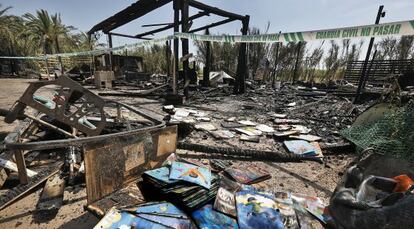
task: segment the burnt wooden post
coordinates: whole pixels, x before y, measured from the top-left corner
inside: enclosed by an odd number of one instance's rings
[[[179,69],[179,42],[178,38],[175,38],[174,41],[174,55],[173,82],[173,94],[178,94],[177,81],[178,83],[177,77]],[[173,4],[174,14],[174,32],[179,32],[180,12],[179,13],[180,7],[180,1],[178,0],[174,0]]]
[[[276,75],[277,70],[278,58],[279,54],[279,50],[280,42],[277,42],[276,45],[275,57],[274,64],[274,68],[272,74],[272,86],[274,89],[275,85]]]
[[[354,103],[354,104],[359,102],[359,98],[361,94],[361,93],[365,86],[365,82],[367,77],[367,68],[371,52],[373,47],[374,41],[374,37],[371,37],[367,52],[365,60],[361,74],[359,81],[358,88],[355,96]],[[385,17],[385,12],[383,12],[384,7],[385,6],[381,5],[378,10],[378,11],[376,19],[375,24],[379,24],[381,17]]]
[[[210,85],[209,76],[211,69],[211,42],[207,41],[205,42],[206,48],[206,59],[205,66],[203,72],[203,87],[209,87]],[[205,33],[206,35],[210,35],[209,30],[210,29],[206,29]]]
[[[246,50],[247,52],[247,47],[246,43],[241,43],[239,49],[238,63],[237,67],[236,80],[234,88],[234,93],[236,94],[240,94],[245,92],[245,81],[247,74],[247,55]],[[243,26],[242,27],[242,35],[247,35],[249,26],[249,22],[250,18],[247,14],[243,19],[242,22]]]
[[[110,70],[113,71],[113,53],[111,50],[109,53],[109,58]],[[112,37],[113,36],[109,33],[107,34],[108,38],[108,44],[109,48],[113,48]]]
[[[170,66],[170,60],[171,62],[170,53],[170,42],[168,41],[166,41],[165,48],[166,54],[165,52],[166,56],[166,65],[167,77],[170,77],[170,71],[171,73]]]
[[[181,15],[182,27],[181,31],[186,34],[189,30],[188,15],[189,17],[189,4],[188,0],[181,0]],[[183,62],[184,83],[185,84],[184,89],[184,94],[187,98],[188,96],[188,92],[187,81],[189,80],[188,76],[189,68],[189,63],[188,58],[185,58]],[[189,54],[189,40],[187,39],[182,39],[182,55],[183,57]]]
[[[300,54],[301,46],[301,42],[299,41],[297,45],[296,56],[296,58],[294,68],[292,83],[295,83],[298,79],[298,72],[299,64]]]

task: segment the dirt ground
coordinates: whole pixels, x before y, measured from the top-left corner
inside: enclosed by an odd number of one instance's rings
[[[308,162],[296,163],[244,162],[233,162],[241,167],[248,167],[250,163],[254,163],[268,170],[272,177],[270,180],[265,181],[266,185],[273,191],[286,191],[296,193],[302,193],[319,197],[327,204],[330,197],[345,169],[354,158],[352,155],[344,154],[342,155],[330,155],[325,157],[325,163]],[[35,191],[4,209],[0,213],[0,228],[27,228],[31,227],[40,228],[91,228],[100,220],[83,208],[86,203],[86,191],[84,186],[80,185],[73,187],[66,187],[64,195],[64,203],[58,212],[52,212],[46,213],[36,211],[35,207],[42,189],[42,184]],[[276,144],[273,139],[263,137],[260,143],[249,143],[241,142],[237,139],[233,139],[225,142],[216,140],[207,134],[199,131],[193,131],[186,139],[188,142],[230,147],[250,148],[254,149],[269,150],[276,150],[280,149],[280,145]],[[0,79],[0,108],[9,108],[19,97],[28,85],[29,80],[15,79]],[[122,99],[118,98],[116,99],[137,106],[142,110],[151,111],[161,116],[166,114],[162,112],[162,105],[159,101],[146,99],[128,98]],[[226,99],[219,99],[215,104],[216,112],[210,112],[210,115],[214,116],[212,123],[220,120],[226,116],[230,116],[230,111],[235,112],[241,108],[236,104],[232,107],[227,105],[232,98],[231,96]],[[0,132],[3,136],[13,129],[14,125],[10,125],[3,122],[3,118],[0,118]],[[221,113],[223,116],[217,115],[212,113]]]

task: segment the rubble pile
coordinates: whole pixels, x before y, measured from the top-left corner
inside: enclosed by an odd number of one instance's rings
[[[347,212],[392,208],[409,203],[414,183],[410,169],[403,169],[390,174],[378,174],[365,165],[343,172],[343,168],[336,176],[344,176],[345,185],[340,183],[334,193],[311,180],[312,176],[335,183],[322,169],[341,163],[345,166],[356,156],[344,157],[354,152],[353,145],[341,136],[341,130],[350,128],[358,116],[376,101],[355,105],[347,98],[314,88],[286,85],[278,89],[252,84],[245,95],[233,95],[230,86],[217,85],[214,89],[197,88],[183,105],[162,104],[164,96],[155,93],[169,93],[169,85],[160,83],[150,84],[143,83],[140,92],[133,91],[131,85],[126,84],[98,93],[113,99],[104,99],[62,75],[58,80],[46,83],[32,83],[10,111],[3,111],[7,122],[22,120],[18,128],[5,138],[0,159],[0,185],[5,191],[1,192],[0,209],[5,208],[40,185],[44,184],[36,207],[36,211],[57,212],[64,203],[64,190],[77,185],[86,186],[86,209],[101,219],[94,228],[314,228],[343,228]],[[288,178],[276,179],[286,175],[275,174],[274,168],[300,180],[304,188],[292,184]],[[287,169],[303,163],[305,169],[302,174]],[[119,101],[133,101],[141,97],[144,102],[131,105]],[[325,194],[309,193],[307,186],[312,186]],[[49,97],[39,91],[48,85]],[[285,167],[276,163],[294,162]],[[145,108],[145,104],[159,107],[155,109]],[[347,191],[350,186],[354,190],[350,196]],[[341,155],[334,157],[338,148]]]

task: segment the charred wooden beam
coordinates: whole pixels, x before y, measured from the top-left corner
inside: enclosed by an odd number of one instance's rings
[[[110,70],[113,71],[113,52],[111,52],[113,51],[109,52],[109,58]],[[113,36],[109,33],[107,34],[108,38],[108,45],[110,49],[113,48],[112,37]]]
[[[256,150],[244,149],[231,148],[221,147],[209,146],[198,144],[187,143],[183,142],[179,142],[177,148],[180,149],[201,152],[208,154],[212,154],[224,156],[229,157],[233,157],[231,158],[238,157],[247,158],[251,160],[255,160],[256,158],[260,158],[260,160],[272,161],[295,162],[305,161],[309,161],[322,162],[319,158],[293,154],[281,153],[277,152]]]
[[[112,32],[109,34],[116,36],[130,38],[137,39],[148,40],[152,40],[152,38],[138,37],[131,35],[122,34],[118,33],[112,33]]]
[[[236,80],[234,88],[234,93],[237,94],[241,94],[245,92],[245,80],[247,77],[247,47],[246,43],[241,43],[239,47],[239,52],[237,69]],[[242,21],[243,26],[242,27],[242,35],[247,35],[249,24],[250,17],[247,14],[244,19]]]
[[[151,24],[147,24],[141,26],[143,27],[150,27],[159,26],[170,25],[173,23],[155,23]]]
[[[188,33],[189,29],[189,22],[188,18],[189,12],[189,0],[181,0],[181,22],[182,20],[181,31],[184,33]],[[185,86],[186,85],[189,79],[188,75],[189,73],[189,62],[186,58],[183,62],[184,81]],[[189,40],[187,39],[181,39],[182,43],[182,56],[184,57],[189,54]],[[188,96],[188,87],[184,86],[184,94],[187,98]]]
[[[105,33],[107,33],[138,18],[139,18],[156,9],[171,2],[171,0],[156,0],[158,1],[150,0],[140,0],[109,18],[94,26],[88,33],[93,33],[97,31],[101,30]]]
[[[178,77],[177,77],[179,69],[179,40],[180,39],[176,38],[174,40],[174,59],[173,78],[173,93],[174,95],[178,94],[178,87],[177,85],[178,81]],[[174,0],[173,4],[174,14],[174,32],[179,32],[179,28],[180,14],[179,0]]]
[[[135,38],[140,38],[144,36],[151,35],[155,34],[156,33],[164,31],[175,27],[176,26],[180,25],[184,22],[180,21],[176,22],[174,19],[174,23],[172,23],[168,25],[161,28],[160,28],[143,33],[139,34],[136,35]],[[206,12],[199,12],[199,13],[192,16],[187,19],[190,21],[191,21],[204,16],[207,16],[210,15]]]
[[[224,17],[232,18],[238,20],[242,20],[246,17],[241,15],[240,15],[226,11],[219,9],[220,8],[210,6],[194,0],[189,0],[189,5],[198,9],[207,11],[207,12],[211,13]]]
[[[0,210],[6,207],[14,201],[20,197],[24,195],[45,181],[50,177],[59,172],[63,164],[62,162],[56,162],[55,164],[41,171],[35,176],[31,179],[29,181],[27,184],[20,184],[17,186],[9,190],[0,196]]]
[[[205,87],[209,87],[210,85],[209,75],[211,70],[211,44],[208,40],[206,43],[205,41],[206,49],[206,61],[205,66],[203,72],[203,86]],[[208,35],[210,34],[208,29],[207,28],[205,34]]]
[[[196,32],[201,31],[214,27],[225,24],[232,22],[238,19],[230,18],[229,18],[215,23],[214,23],[201,27],[194,29],[189,31],[189,33],[194,33]]]

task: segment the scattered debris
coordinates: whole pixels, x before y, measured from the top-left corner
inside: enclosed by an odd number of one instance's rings
[[[265,133],[270,134],[268,133],[272,133],[274,132],[274,128],[267,125],[262,124],[258,124],[256,127],[256,129]]]
[[[300,134],[298,135],[291,135],[290,138],[298,139],[307,141],[310,142],[319,141],[322,139],[319,137],[314,135],[304,134]]]
[[[242,128],[235,128],[236,131],[243,134],[250,136],[257,136],[262,135],[262,131],[255,129],[257,128],[251,127],[244,127]]]
[[[243,134],[240,136],[240,140],[243,141],[258,143],[260,142],[260,137],[258,136],[254,136]]]
[[[237,168],[229,168],[225,170],[226,175],[227,174],[233,179],[242,184],[252,184],[260,182],[271,178],[271,176],[267,171],[263,169],[259,169],[259,168],[254,166],[250,166],[248,167],[243,169]]]
[[[316,154],[316,152],[315,147],[308,142],[303,140],[292,140],[288,141],[284,141],[284,144],[289,151],[295,154],[300,155],[315,156]]]
[[[211,131],[210,133],[214,138],[219,139],[229,139],[235,137],[235,134],[233,132],[226,130],[218,130],[214,131]]]
[[[212,124],[208,123],[199,123],[194,125],[195,129],[199,130],[208,131],[214,131],[218,129]]]

